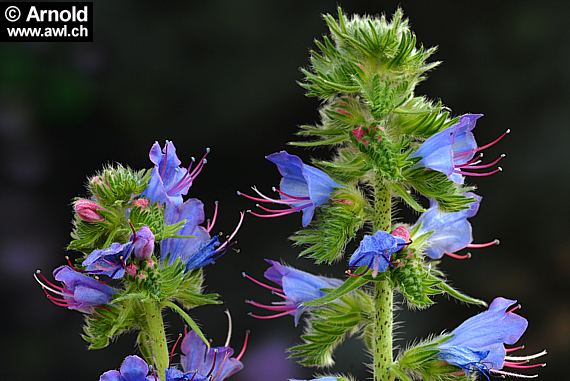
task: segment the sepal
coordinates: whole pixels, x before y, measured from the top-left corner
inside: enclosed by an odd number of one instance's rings
[[[299,256],[307,256],[313,259],[318,263],[332,263],[342,258],[346,246],[355,236],[359,229],[363,226],[366,216],[365,209],[368,203],[362,193],[356,187],[346,187],[334,192],[330,202],[319,209],[317,220],[308,228],[297,232],[291,238],[297,246],[306,246]]]
[[[126,206],[131,200],[133,195],[141,194],[145,190],[150,179],[150,171],[146,170],[136,171],[128,167],[117,164],[105,168],[95,176],[89,179],[88,185],[88,189],[93,196],[95,196],[102,206],[109,207]]]
[[[88,348],[92,350],[105,348],[118,336],[131,330],[137,326],[136,317],[137,316],[135,303],[131,301],[126,301],[118,305],[110,305],[98,308],[93,314],[85,315],[82,338],[88,343]]]
[[[410,99],[396,109],[392,118],[392,124],[400,133],[422,138],[427,138],[434,134],[443,130],[459,121],[459,117],[450,117],[450,112],[439,102],[434,102],[430,101],[424,97],[415,97]]]
[[[372,165],[367,161],[365,155],[350,146],[341,148],[337,152],[337,154],[332,161],[314,160],[313,164],[325,171],[332,177],[337,180],[344,183],[354,183],[359,181],[366,173],[372,169]]]
[[[331,290],[325,295],[323,297],[312,300],[303,304],[308,307],[320,307],[333,302],[364,286],[373,279],[368,276],[362,276],[360,277],[349,277],[343,284],[336,288]],[[383,273],[374,280],[384,279]]]
[[[477,200],[463,195],[467,192],[474,190],[474,187],[469,187],[461,186],[448,179],[446,175],[440,172],[430,170],[423,168],[409,168],[404,171],[404,175],[406,182],[418,192],[427,198],[434,199],[438,204],[441,210],[447,212],[456,212],[468,208],[470,204]]]

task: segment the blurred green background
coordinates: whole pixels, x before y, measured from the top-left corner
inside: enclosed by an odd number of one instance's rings
[[[154,140],[173,139],[182,158],[201,154],[206,146],[212,147],[211,161],[192,189],[192,196],[203,198],[209,213],[214,200],[221,200],[220,228],[228,232],[236,223],[238,211],[252,206],[234,193],[255,184],[267,190],[278,181],[277,171],[262,157],[284,147],[300,124],[317,121],[317,100],[305,98],[302,89],[294,82],[302,78],[297,68],[306,64],[311,41],[326,31],[319,14],[335,11],[336,1],[279,1],[138,2],[132,1],[95,1],[95,43],[0,43],[0,125],[1,185],[0,296],[3,302],[1,311],[0,380],[96,380],[103,371],[118,367],[124,356],[134,352],[134,337],[124,336],[107,350],[89,352],[79,336],[82,315],[50,305],[31,277],[37,267],[47,271],[61,264],[71,225],[70,199],[84,191],[85,178],[108,162],[122,162],[136,168],[149,167],[147,152]],[[566,290],[570,264],[568,181],[569,30],[567,20],[570,2],[502,1],[459,2],[455,1],[341,1],[347,13],[392,13],[399,4],[408,16],[421,43],[441,46],[434,59],[445,61],[417,91],[441,100],[457,114],[468,112],[485,113],[477,128],[477,139],[484,144],[509,127],[513,133],[492,152],[507,152],[503,174],[475,181],[484,199],[479,215],[473,221],[476,241],[501,238],[502,246],[476,252],[470,261],[445,260],[443,267],[458,288],[488,300],[499,295],[518,299],[531,325],[523,338],[530,354],[548,348],[548,366],[540,372],[543,380],[565,380],[570,338],[570,309]],[[290,318],[261,322],[249,319],[245,298],[267,301],[271,297],[240,277],[241,270],[260,277],[264,268],[263,258],[277,259],[328,275],[342,276],[345,262],[334,268],[314,267],[308,260],[298,261],[287,237],[301,225],[298,216],[268,221],[248,218],[239,236],[240,254],[230,253],[215,265],[206,269],[208,290],[222,293],[235,318],[233,346],[240,347],[244,330],[253,330],[243,372],[231,379],[237,381],[281,381],[290,378],[306,378],[312,375],[285,358],[285,347],[296,342],[302,328],[294,328]],[[402,347],[411,339],[453,328],[465,318],[479,311],[442,298],[438,305],[425,312],[399,311],[398,344]],[[357,340],[350,340],[337,351],[337,369],[366,380],[364,349]],[[221,345],[226,334],[224,307],[205,307],[195,313],[208,335]],[[169,328],[173,338],[183,327],[174,318]],[[324,157],[329,153],[315,150],[312,154]],[[413,216],[405,211],[406,221],[413,222]],[[292,149],[305,158],[309,152]]]

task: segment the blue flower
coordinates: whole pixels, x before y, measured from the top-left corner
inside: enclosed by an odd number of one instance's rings
[[[450,213],[441,211],[436,202],[432,200],[430,208],[421,215],[414,226],[417,231],[414,235],[414,239],[422,235],[430,233],[425,250],[426,255],[433,259],[439,259],[446,255],[459,259],[470,258],[469,254],[462,256],[454,253],[464,248],[480,248],[498,244],[499,240],[494,240],[490,242],[482,244],[472,244],[472,226],[467,220],[476,215],[481,201],[481,197],[473,193],[466,193],[465,196],[473,198],[476,200],[470,204],[469,208],[456,212]]]
[[[278,302],[271,305],[266,305],[247,300],[247,303],[266,310],[278,312],[275,315],[263,316],[251,314],[249,315],[260,319],[268,319],[275,318],[287,315],[293,315],[296,326],[302,314],[307,309],[303,305],[303,303],[322,297],[326,294],[325,289],[330,289],[338,287],[342,284],[341,280],[314,275],[288,266],[283,265],[274,261],[266,260],[271,265],[264,273],[265,278],[271,281],[279,286],[279,288],[270,286],[255,279],[247,274],[243,273],[244,277],[284,298],[285,302]]]
[[[167,204],[165,210],[165,223],[170,224],[174,224],[186,219],[185,225],[177,234],[187,238],[169,238],[161,241],[161,256],[163,261],[167,259],[170,263],[179,258],[186,266],[186,271],[204,267],[215,262],[218,258],[224,254],[226,248],[237,233],[243,221],[244,214],[240,213],[240,220],[236,228],[224,243],[221,243],[218,236],[211,237],[210,232],[216,220],[211,221],[206,228],[200,225],[204,223],[204,214],[203,205],[201,201],[197,199],[190,199],[179,205],[171,204]],[[217,216],[217,202],[216,211],[213,216]]]
[[[92,313],[96,307],[107,304],[111,301],[113,296],[116,292],[115,289],[96,280],[84,274],[78,272],[67,266],[60,266],[54,270],[53,275],[56,280],[62,282],[63,286],[59,286],[51,282],[38,270],[34,276],[36,280],[42,287],[48,299],[56,305],[86,313]]]
[[[154,165],[149,183],[142,195],[153,202],[166,203],[172,203],[176,205],[182,204],[183,200],[183,195],[186,195],[193,182],[202,170],[206,162],[206,157],[209,152],[208,148],[204,156],[194,168],[194,158],[188,168],[181,167],[181,161],[177,158],[175,146],[172,142],[167,140],[163,149],[156,141],[150,151],[149,156]]]
[[[135,355],[131,355],[126,357],[121,365],[120,370],[111,370],[106,372],[101,375],[99,381],[156,381],[159,379],[154,375],[149,375],[149,366],[143,359]]]
[[[503,368],[524,369],[542,367],[546,364],[522,365],[530,360],[545,355],[545,351],[535,355],[519,357],[508,356],[507,353],[521,348],[506,349],[504,344],[511,345],[516,343],[526,330],[528,323],[526,319],[514,313],[521,305],[508,309],[517,301],[498,297],[491,304],[488,310],[472,317],[467,320],[451,332],[451,338],[440,345],[438,357],[447,362],[462,369],[467,373],[478,372],[485,374],[492,373],[498,375],[516,375],[509,371],[502,370]]]
[[[372,269],[374,278],[380,272],[385,272],[390,263],[391,255],[401,250],[407,243],[402,237],[393,235],[384,231],[380,230],[372,235],[365,235],[358,247],[349,259],[349,271],[361,266],[365,266],[369,269]]]
[[[245,346],[237,357],[232,357],[235,351],[230,347],[226,346],[220,347],[208,348],[193,330],[185,336],[182,342],[181,347],[182,355],[180,360],[184,373],[180,372],[172,372],[173,375],[187,377],[193,380],[223,381],[243,369],[243,365],[240,360],[245,352]],[[185,378],[179,378],[181,381]]]
[[[464,175],[471,176],[487,176],[502,171],[501,166],[489,172],[470,172],[470,170],[477,170],[484,169],[495,166],[506,155],[501,155],[491,163],[479,165],[480,161],[478,160],[482,155],[475,157],[476,153],[481,151],[495,144],[511,131],[509,129],[494,141],[482,147],[478,147],[472,132],[476,125],[476,122],[483,114],[464,114],[457,123],[444,130],[437,133],[427,139],[410,157],[420,159],[415,165],[419,167],[425,167],[446,174],[450,180],[460,184],[464,183]]]
[[[280,194],[280,199],[273,199],[262,194],[255,188],[252,189],[261,197],[254,197],[238,192],[238,194],[255,201],[263,203],[273,203],[290,207],[287,209],[270,209],[258,205],[259,208],[269,214],[250,213],[258,217],[265,218],[277,217],[301,211],[303,213],[302,224],[305,228],[311,222],[316,208],[328,202],[334,189],[342,186],[332,180],[326,173],[312,166],[303,163],[301,159],[297,156],[289,154],[285,151],[281,151],[265,157],[270,161],[276,165],[282,177],[280,184],[280,189],[274,190]]]

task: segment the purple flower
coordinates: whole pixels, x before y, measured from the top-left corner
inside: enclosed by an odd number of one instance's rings
[[[261,193],[254,187],[254,191],[261,197],[254,197],[238,192],[238,194],[255,201],[262,203],[272,203],[290,207],[287,209],[271,209],[258,205],[260,209],[269,214],[250,213],[258,217],[265,218],[272,218],[290,214],[296,212],[303,212],[302,224],[305,228],[311,221],[314,214],[315,208],[324,204],[329,200],[334,189],[342,186],[333,180],[324,172],[312,166],[304,164],[298,156],[292,155],[283,150],[265,157],[276,165],[282,177],[279,190],[273,189],[280,194],[280,199],[274,199],[266,196]]]
[[[416,166],[428,168],[446,174],[450,180],[460,184],[464,183],[464,175],[469,176],[488,176],[501,171],[501,166],[489,172],[470,172],[470,170],[475,170],[486,169],[494,166],[506,156],[504,154],[488,164],[480,165],[480,158],[482,154],[475,156],[477,153],[498,143],[511,130],[508,130],[492,142],[482,147],[478,147],[472,131],[475,128],[476,122],[483,114],[464,114],[457,123],[444,130],[437,133],[427,139],[410,157],[421,159],[417,162]]]
[[[506,353],[521,349],[522,347],[506,349],[504,344],[511,345],[516,343],[526,330],[528,323],[526,319],[514,313],[521,305],[508,309],[517,301],[498,297],[491,304],[488,310],[472,317],[465,321],[451,333],[451,338],[440,345],[438,357],[445,361],[462,369],[468,374],[474,372],[479,372],[485,375],[489,373],[501,376],[517,376],[523,378],[533,378],[537,376],[518,375],[510,371],[501,370],[505,368],[526,369],[541,367],[546,364],[523,365],[533,359],[545,355],[546,351],[534,355],[518,357],[510,356]]]
[[[109,247],[92,251],[82,263],[88,273],[99,275],[105,275],[115,279],[119,279],[123,277],[125,273],[126,263],[133,251],[137,259],[148,259],[152,256],[154,249],[154,236],[148,226],[144,226],[134,233],[128,242],[124,243],[112,243]]]
[[[99,381],[157,381],[158,377],[154,375],[149,375],[149,366],[143,359],[135,355],[131,355],[126,357],[121,366],[119,371],[115,370],[111,370],[106,372],[101,375]],[[168,377],[166,381],[170,381]]]
[[[133,251],[136,258],[140,260],[146,260],[150,259],[154,251],[155,243],[155,236],[147,225],[138,230],[133,238]]]
[[[374,278],[380,272],[385,272],[390,263],[391,255],[401,250],[408,242],[402,237],[393,235],[384,231],[380,230],[372,235],[365,235],[358,247],[349,259],[349,271],[361,266],[366,266],[367,270],[372,269]],[[359,276],[364,274],[351,274],[354,276]]]
[[[211,237],[210,233],[214,226],[217,214],[217,203],[212,221],[209,221],[206,227],[201,226],[204,222],[205,217],[202,202],[197,199],[190,199],[179,205],[167,204],[165,211],[165,222],[168,224],[174,224],[186,219],[185,225],[177,234],[181,236],[185,236],[188,238],[170,238],[166,239],[161,242],[161,254],[162,260],[167,260],[171,263],[178,258],[186,265],[186,270],[201,268],[213,263],[224,254],[225,250],[237,233],[243,221],[244,214],[240,213],[240,220],[237,226],[224,243],[221,243],[218,236]]]
[[[172,203],[176,205],[182,204],[183,200],[183,195],[186,195],[193,182],[201,172],[206,162],[206,157],[210,150],[206,149],[206,154],[199,160],[198,164],[194,166],[195,161],[193,157],[188,168],[180,167],[181,163],[177,156],[175,147],[172,142],[167,140],[163,149],[156,141],[150,151],[149,156],[154,165],[149,183],[142,195],[147,198],[152,202],[166,203],[167,204]]]
[[[265,278],[271,281],[279,286],[279,288],[270,286],[255,279],[247,274],[243,273],[244,277],[265,288],[270,290],[277,295],[286,299],[282,302],[276,302],[271,305],[266,305],[251,301],[245,301],[249,304],[266,310],[278,312],[274,315],[264,316],[250,314],[250,316],[260,319],[270,319],[288,315],[294,316],[295,325],[297,325],[302,314],[307,309],[303,305],[303,303],[322,297],[327,293],[323,289],[330,289],[338,287],[342,284],[341,280],[314,275],[288,266],[283,265],[274,261],[266,260],[271,265],[264,273]]]
[[[228,346],[208,348],[193,330],[185,336],[181,345],[182,354],[180,363],[185,373],[172,371],[172,376],[186,376],[188,380],[194,380],[223,381],[243,369],[243,365],[240,360],[245,352],[247,340],[239,355],[233,358],[234,350]],[[184,381],[186,378],[177,378]]]
[[[49,300],[55,305],[86,313],[92,313],[96,307],[107,304],[111,301],[113,296],[117,291],[113,288],[104,284],[95,279],[74,270],[68,266],[61,266],[54,270],[53,275],[56,280],[62,282],[63,286],[59,286],[50,281],[38,270],[34,276],[36,280],[42,287]]]
[[[473,244],[472,229],[468,219],[476,215],[481,199],[481,197],[473,193],[466,193],[465,196],[477,199],[469,205],[470,207],[461,211],[448,213],[440,210],[436,202],[432,200],[430,208],[420,216],[415,225],[416,231],[414,239],[424,234],[431,233],[427,239],[427,245],[425,249],[426,255],[433,259],[439,259],[446,255],[450,256],[457,259],[465,259],[470,257],[470,254],[464,255],[455,254],[455,252],[465,248],[482,248],[498,244],[499,240],[494,240],[490,242],[482,244]]]
[[[123,277],[125,273],[125,264],[131,254],[133,245],[132,241],[122,244],[114,242],[108,248],[94,250],[82,263],[88,273],[92,274],[109,276],[114,279],[118,279]]]

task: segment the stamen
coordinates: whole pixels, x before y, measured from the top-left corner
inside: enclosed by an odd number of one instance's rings
[[[538,358],[543,356],[547,354],[547,350],[545,350],[541,352],[536,354],[525,356],[505,356],[505,359],[509,361],[526,361]],[[511,352],[520,348],[520,349],[524,349],[524,346],[520,347],[510,349],[507,349],[507,352]]]
[[[491,162],[487,164],[481,165],[469,165],[463,168],[474,169],[483,169],[487,168],[492,167],[498,163],[504,158],[506,157],[506,154],[501,154],[498,158]]]
[[[289,203],[284,201],[285,200],[281,200],[266,198],[260,198],[248,195],[239,191],[236,191],[237,195],[240,196],[244,197],[253,201],[267,203],[271,203],[284,204],[289,205]]]
[[[214,350],[214,356],[212,366],[210,370],[207,374],[206,376],[207,378],[211,375],[215,368],[216,362],[218,351],[218,350],[216,347]]]
[[[475,156],[470,160],[464,163],[454,165],[454,168],[460,168],[466,166],[468,166],[480,162],[480,160],[484,155],[483,153],[479,153],[479,154]]]
[[[275,287],[270,286],[250,276],[244,272],[242,272],[242,276],[247,279],[262,287],[275,292],[281,293],[285,292],[283,290]]]
[[[229,357],[229,353],[227,351],[226,353],[218,368],[218,370],[215,375],[213,375],[210,379],[209,377],[209,381],[216,381],[218,378],[224,367],[224,365]]]
[[[285,293],[281,293],[274,291],[272,291],[272,295],[273,294],[277,296],[281,297],[287,300],[291,299],[284,294]]]
[[[224,311],[228,319],[228,332],[226,341],[224,345],[225,347],[229,347],[231,341],[232,333],[232,327],[233,327],[231,314],[229,310],[227,309]]]
[[[286,197],[291,199],[304,200],[309,200],[310,198],[311,197],[305,196],[294,196],[286,193],[275,187],[272,187],[272,190]]]
[[[250,210],[247,210],[248,213],[260,218],[272,218],[279,217],[287,215],[298,212],[308,207],[312,206],[312,203],[309,203],[302,205],[292,208],[284,210],[281,212],[269,212],[273,214],[261,214],[254,212]]]
[[[169,362],[172,363],[172,360],[174,356],[175,351],[182,337],[182,335],[183,334],[179,333],[177,338],[170,352],[169,357]]]
[[[33,274],[34,278],[41,287],[52,292],[57,295],[66,296],[62,287],[57,286],[49,281],[46,277],[41,274],[40,270],[38,270]],[[49,286],[45,284],[41,281],[37,275],[39,275],[43,280],[45,282],[49,284]]]
[[[473,249],[484,248],[489,247],[494,245],[498,245],[500,244],[500,240],[499,239],[495,239],[495,240],[485,243],[478,244],[474,244],[472,243],[467,245],[466,247],[469,248],[475,248]]]
[[[520,346],[511,348],[505,348],[506,353],[508,353],[524,349],[526,347],[523,345]]]
[[[509,129],[506,130],[506,131],[497,138],[491,142],[483,146],[477,148],[475,151],[481,151],[491,147],[492,146],[496,144],[501,140],[508,134],[512,131]]]
[[[133,241],[134,243],[137,239],[136,231],[131,221],[129,220],[128,222],[132,231],[133,235]]]
[[[522,308],[523,307],[519,304],[513,307],[509,310],[508,309],[507,313],[511,313],[516,311]]]
[[[499,167],[493,171],[481,173],[462,171],[464,170],[455,170],[452,172],[467,176],[480,177],[486,177],[503,171],[502,167]]]
[[[295,310],[295,307],[290,305],[267,305],[263,304],[250,300],[246,300],[245,303],[248,304],[252,305],[256,307],[271,311],[280,311],[291,310]]]
[[[193,381],[195,378],[198,372],[198,370],[195,370],[195,372],[192,377],[189,381]]]
[[[69,257],[70,256],[65,256],[66,261],[69,267],[70,267],[75,271],[79,272],[83,272],[83,270],[76,268],[74,264],[71,261]]]
[[[288,315],[292,312],[288,310],[274,315],[267,315],[261,316],[263,315],[257,315],[252,313],[248,313],[248,315],[252,317],[257,319],[266,320],[273,319]]]
[[[207,227],[206,229],[208,233],[210,233],[216,222],[217,217],[218,213],[218,201],[215,201],[215,206],[214,213],[212,217],[211,221],[208,222]]]
[[[463,260],[470,259],[471,257],[471,253],[467,253],[463,255],[458,254],[454,253],[445,252],[444,254],[452,258],[459,260]]]
[[[271,213],[280,213],[286,211],[288,211],[292,208],[282,209],[275,209],[267,208],[259,204],[254,205],[264,211]]]
[[[228,239],[220,246],[214,251],[218,253],[222,251],[235,236],[239,230],[242,225],[244,218],[245,214],[244,212],[240,212],[240,219],[236,227],[233,232],[229,235]]]
[[[546,363],[535,364],[527,365],[521,365],[516,363],[508,362],[504,362],[505,366],[512,368],[519,369],[530,369],[534,368],[545,367],[546,365]]]
[[[243,356],[245,353],[247,348],[250,332],[250,330],[247,330],[245,336],[243,344],[239,354],[236,356],[236,360],[240,361]]]

